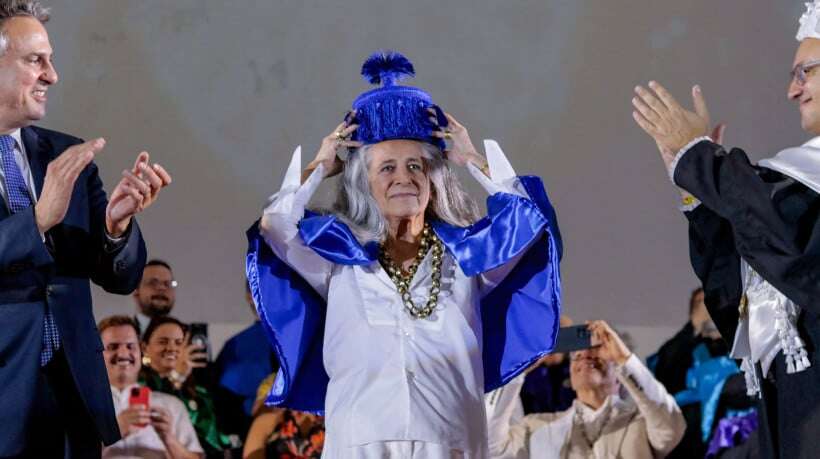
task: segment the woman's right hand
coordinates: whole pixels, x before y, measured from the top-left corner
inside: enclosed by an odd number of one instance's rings
[[[314,160],[309,163],[302,175],[302,182],[304,182],[320,163],[324,165],[324,178],[333,176],[341,172],[343,167],[343,163],[336,153],[341,148],[358,148],[362,146],[362,142],[354,141],[350,140],[350,135],[358,128],[358,124],[349,124],[346,120],[336,127],[333,132],[324,138]]]

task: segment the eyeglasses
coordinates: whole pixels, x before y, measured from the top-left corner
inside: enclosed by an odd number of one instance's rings
[[[144,280],[143,283],[148,286],[155,289],[160,287],[164,287],[166,289],[174,289],[178,286],[178,282],[175,280],[165,281],[155,278],[151,278],[153,279]]]
[[[791,81],[797,82],[797,85],[801,87],[805,85],[810,72],[818,66],[820,65],[820,59],[815,59],[797,64],[794,68],[790,73]]]

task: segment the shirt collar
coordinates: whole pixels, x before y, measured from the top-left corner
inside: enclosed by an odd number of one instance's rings
[[[804,146],[808,146],[818,148],[820,148],[820,136],[817,136],[805,143]]]
[[[599,420],[613,403],[617,395],[610,395],[605,401],[597,410],[588,406],[576,398],[573,403],[576,409],[579,413],[584,422],[589,423]]]
[[[151,321],[151,318],[142,313],[138,311],[135,316],[136,319],[140,328],[140,334],[144,334],[147,328]]]
[[[116,400],[121,401],[128,398],[132,389],[139,386],[138,382],[130,385],[126,386],[121,390],[114,386],[110,386],[111,388],[112,394]]]
[[[23,149],[23,145],[21,135],[21,130],[19,127],[7,135],[10,135],[15,141],[18,149],[22,151]]]

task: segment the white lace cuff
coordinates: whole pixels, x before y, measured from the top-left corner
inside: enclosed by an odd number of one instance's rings
[[[681,148],[676,155],[669,167],[669,177],[673,184],[675,183],[674,179],[674,175],[676,167],[678,163],[685,153],[695,145],[705,140],[708,141],[713,141],[710,137],[706,136],[702,136],[694,139]]]

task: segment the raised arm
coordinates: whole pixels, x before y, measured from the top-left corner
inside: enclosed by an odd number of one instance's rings
[[[556,263],[563,251],[555,213],[547,198],[539,179],[532,177],[520,178],[495,140],[484,140],[486,157],[478,154],[465,127],[449,114],[445,114],[449,124],[432,135],[451,140],[450,148],[445,152],[447,159],[455,165],[466,167],[468,171],[489,194],[488,212],[493,221],[482,220],[473,226],[471,237],[464,238],[466,242],[473,236],[484,245],[475,253],[492,251],[496,254],[512,252],[513,256],[489,270],[480,270],[479,280],[482,294],[486,295],[502,282],[514,268],[530,247],[541,239],[540,232],[546,229],[551,235],[550,250],[557,252]],[[510,222],[509,226],[500,222],[498,216],[506,216]]]
[[[530,435],[529,424],[526,419],[512,420],[520,402],[520,393],[526,375],[522,373],[506,385],[486,394],[485,406],[487,410],[488,432],[488,444],[490,456],[497,459],[524,459],[529,457],[529,445]]]
[[[300,236],[298,226],[305,213],[306,206],[323,179],[342,172],[342,164],[336,153],[341,148],[361,146],[359,142],[347,140],[350,134],[358,127],[354,124],[349,126],[346,122],[341,124],[329,135],[324,138],[315,159],[309,163],[305,169],[301,170],[301,146],[295,150],[280,190],[270,198],[268,206],[264,209],[260,224],[260,233],[276,255],[304,278],[322,297],[326,299],[329,279],[333,264],[305,245]]]

